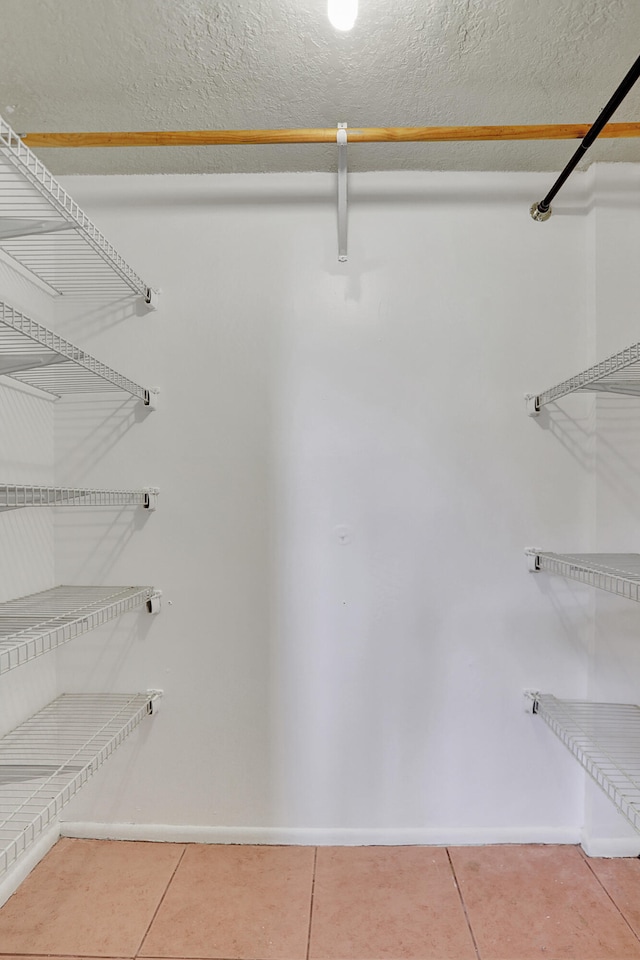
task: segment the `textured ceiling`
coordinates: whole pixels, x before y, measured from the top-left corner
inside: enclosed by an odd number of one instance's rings
[[[383,126],[592,122],[640,51],[640,0],[360,0],[360,13],[352,33],[338,34],[327,21],[325,0],[0,0],[0,111],[18,132],[105,130],[297,127],[333,126],[342,120],[353,126]],[[334,170],[336,150],[323,145],[178,148],[38,150],[43,160],[55,173],[227,172]],[[557,143],[374,144],[350,147],[349,169],[560,170],[576,147],[569,141]],[[640,161],[640,140],[597,142],[589,159]],[[640,120],[640,83],[613,119]]]

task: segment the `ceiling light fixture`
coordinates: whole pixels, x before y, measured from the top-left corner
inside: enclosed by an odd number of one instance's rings
[[[329,20],[336,30],[345,32],[351,30],[357,17],[358,9],[358,0],[328,0],[328,16]]]

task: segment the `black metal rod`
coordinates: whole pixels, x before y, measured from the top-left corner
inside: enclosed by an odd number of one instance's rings
[[[537,211],[542,215],[549,211],[551,202],[606,124],[625,98],[640,76],[640,55],[627,73],[606,105],[602,110],[597,119],[583,138],[580,145],[543,200],[537,204]]]

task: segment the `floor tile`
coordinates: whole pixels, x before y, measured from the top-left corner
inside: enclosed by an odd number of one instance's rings
[[[154,843],[61,839],[0,910],[0,949],[9,954],[51,954],[76,956],[133,957],[136,953],[184,849],[184,845]]]
[[[454,960],[475,960],[476,954],[445,849],[432,847],[327,847],[318,849],[311,930],[310,960]]]
[[[640,860],[636,858],[618,858],[612,859],[588,858],[586,862],[593,871],[637,935],[640,936]]]
[[[308,847],[189,845],[141,949],[141,956],[157,958],[178,957],[235,960],[258,958],[262,960],[302,960],[306,957],[315,849]]]
[[[640,944],[592,873],[579,850],[574,847],[510,845],[486,847],[450,848],[450,853],[482,960],[530,960],[548,957],[557,960],[635,960],[640,957]]]

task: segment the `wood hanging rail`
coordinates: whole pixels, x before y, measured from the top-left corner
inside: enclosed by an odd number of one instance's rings
[[[303,128],[298,129],[244,130],[141,131],[135,132],[29,133],[20,137],[29,148],[48,147],[119,147],[272,144],[336,143],[336,128]],[[393,142],[498,141],[583,139],[590,128],[591,124],[553,124],[549,125],[517,125],[426,127],[392,127],[348,128],[349,143]],[[640,123],[608,123],[601,131],[600,138],[627,138],[640,137]]]

